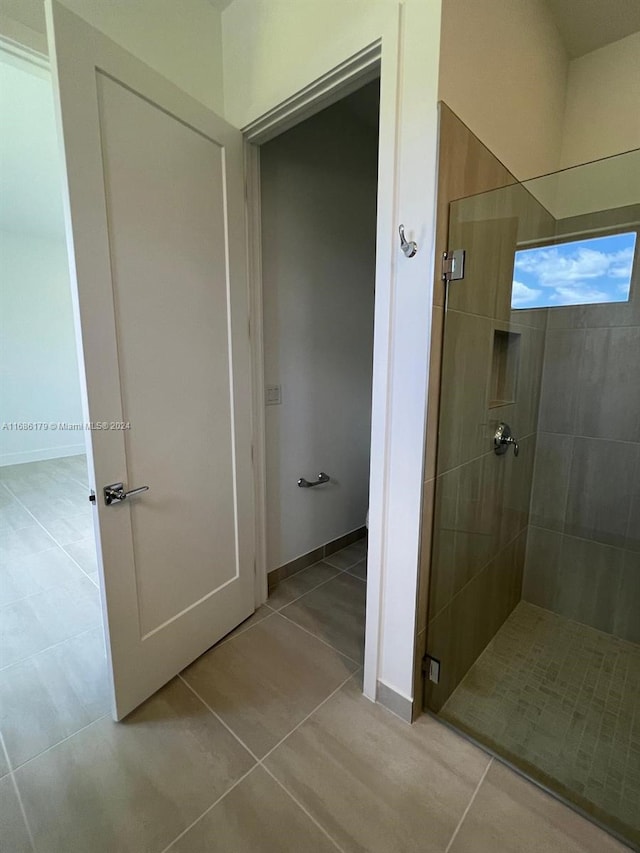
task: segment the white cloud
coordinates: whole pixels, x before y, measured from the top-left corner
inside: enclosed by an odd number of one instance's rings
[[[631,246],[613,254],[613,258],[609,273],[610,277],[619,278],[630,279],[631,275],[634,255],[634,250]]]
[[[565,305],[595,303],[609,302],[612,298],[607,293],[596,289],[583,286],[578,287],[564,286],[558,286],[550,297],[548,302],[557,305]]]
[[[581,247],[569,254],[566,249],[562,250],[558,247],[551,247],[547,249],[530,250],[520,253],[516,260],[515,269],[528,274],[535,278],[537,285],[543,287],[555,287],[560,289],[568,284],[606,278],[629,278],[634,254],[632,247],[609,253],[587,248]]]
[[[542,291],[538,289],[534,289],[527,286],[521,282],[514,280],[512,290],[512,308],[522,308],[534,302],[540,295]]]

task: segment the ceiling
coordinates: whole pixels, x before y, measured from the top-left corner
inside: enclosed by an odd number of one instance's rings
[[[576,58],[627,36],[640,30],[640,0],[546,0],[556,22],[570,59]]]
[[[62,202],[62,181],[55,123],[52,87],[49,72],[18,57],[0,50],[0,114],[3,118],[0,124],[0,229],[15,232],[59,237],[64,235],[64,226]]]

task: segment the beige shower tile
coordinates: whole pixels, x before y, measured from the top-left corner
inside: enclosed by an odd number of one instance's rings
[[[536,527],[530,526],[528,530],[527,541],[527,549],[523,582],[522,596],[524,600],[545,608],[552,609],[559,593],[560,583],[560,568],[561,550],[564,537],[561,533]]]
[[[256,754],[263,755],[285,736],[356,669],[356,665],[278,614],[274,614],[251,629],[207,652],[183,672],[184,679]]]
[[[171,847],[171,853],[216,853],[221,850],[230,853],[308,853],[334,853],[338,849],[271,776],[260,767],[256,767],[241,783],[228,794],[191,829]]]
[[[531,524],[551,530],[562,531],[564,527],[566,504],[573,449],[573,436],[547,433],[541,432],[537,437],[535,456],[535,466],[531,497]]]
[[[356,679],[352,680],[320,708],[267,758],[266,765],[337,842],[344,851],[382,853],[401,850],[405,853],[442,853],[464,811],[489,760],[487,755],[431,718],[423,715],[412,727],[363,696]]]
[[[623,556],[623,561],[619,586],[617,591],[614,612],[614,623],[613,634],[635,644],[640,644],[640,620],[639,615],[640,593],[640,552],[624,551]]]
[[[639,454],[639,445],[598,439],[576,438],[574,442],[573,456],[566,512],[565,533],[611,545],[623,547],[626,539],[629,510],[635,485],[634,474]]]
[[[627,848],[570,809],[496,761],[492,765],[450,849],[450,853],[538,853],[549,851],[556,853],[623,853]]]
[[[184,830],[251,768],[253,760],[235,739],[182,682],[175,679],[121,723],[102,719],[17,770],[15,776],[38,850],[48,853],[115,853],[158,853]]]
[[[618,593],[623,566],[624,552],[620,549],[585,539],[580,539],[565,535],[562,540],[561,553],[558,569],[556,593],[550,609],[557,613],[611,634],[614,626],[616,598]]]
[[[635,442],[640,441],[640,398],[638,380],[638,360],[640,356],[640,327],[588,329],[586,333],[576,419],[576,435]]]
[[[634,722],[640,678],[640,647],[522,600],[476,661],[443,708],[443,717],[501,754],[552,789],[558,790],[587,812],[635,842],[640,842],[637,805],[640,764]],[[545,833],[532,828],[532,835],[545,850]],[[502,849],[497,838],[493,849]]]
[[[579,379],[583,356],[585,334],[583,330],[552,330],[547,331],[542,382],[538,427],[541,431],[568,434],[575,434],[576,411],[579,391]]]
[[[492,321],[486,318],[449,310],[447,313],[442,368],[442,392],[440,400],[439,435],[444,438],[438,444],[437,470],[441,473],[479,456],[487,450],[486,431],[488,388],[491,364]]]

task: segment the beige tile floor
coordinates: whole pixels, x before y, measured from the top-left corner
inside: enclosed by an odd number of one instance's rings
[[[312,853],[348,852],[531,853],[611,853],[625,849],[609,836],[494,761],[489,756],[428,716],[411,727],[360,694],[366,560],[362,542],[285,581],[255,614],[120,724],[107,717],[104,665],[99,624],[87,628],[89,605],[81,597],[79,615],[72,613],[78,590],[95,576],[87,535],[65,544],[51,534],[66,531],[65,539],[83,533],[85,489],[77,460],[21,471],[0,470],[0,522],[11,532],[30,530],[25,539],[0,536],[0,585],[3,589],[0,616],[4,631],[5,609],[57,589],[56,605],[64,615],[49,626],[52,607],[24,605],[21,641],[2,636],[12,654],[0,667],[0,850],[4,853]],[[54,514],[41,493],[67,476],[67,513]],[[34,518],[45,537],[34,534]],[[75,522],[46,527],[73,517]]]
[[[521,601],[440,711],[442,717],[508,758],[544,784],[557,791],[640,847],[640,647],[536,606]]]

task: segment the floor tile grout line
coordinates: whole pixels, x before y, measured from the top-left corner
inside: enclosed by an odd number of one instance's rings
[[[361,667],[346,678],[323,700],[310,712],[289,732],[282,738],[259,760],[261,764],[279,747],[328,701],[332,698],[360,671]]]
[[[206,650],[203,654],[205,654],[232,641],[242,635],[253,629],[272,616],[277,612],[265,604],[259,606],[266,607],[270,612],[264,618],[257,621],[240,631],[237,629],[244,623],[242,623],[222,638],[210,648]],[[257,608],[253,615],[247,618],[251,620],[252,616],[257,612]]]
[[[161,853],[167,853],[176,841],[180,839],[188,830],[194,826],[247,776],[259,766],[274,780],[325,835],[341,853],[346,853],[337,843],[327,831],[308,811],[263,762],[311,717],[317,711],[334,696],[360,671],[360,668],[343,680],[331,693],[316,706],[260,759],[256,754],[225,721],[203,698],[188,682],[179,672],[178,677],[191,692],[249,754],[257,762],[220,797],[210,806],[186,829],[169,844]]]
[[[51,644],[39,650],[0,667],[0,673],[2,673],[13,667],[23,663],[52,649],[62,645],[67,642],[78,639],[78,638],[95,630],[103,627],[102,621],[98,624],[94,625],[66,638]]]
[[[338,552],[334,552],[328,557],[322,557],[317,561],[297,570],[291,574],[286,576],[269,588],[269,592],[273,592],[278,586],[286,582],[308,570],[317,566],[322,563],[324,563],[340,572],[348,571],[345,569],[340,569],[327,561]],[[266,572],[269,577],[272,571],[279,571],[277,569]],[[366,561],[366,553],[360,560],[356,562],[361,562],[364,558]]]
[[[3,484],[5,488],[23,508],[35,521],[53,541],[57,547],[61,549],[70,560],[78,567],[85,577],[87,577],[94,586],[99,589],[99,584],[95,582],[73,557],[66,551],[64,546],[59,542],[45,526],[20,499],[6,484]],[[93,537],[95,548],[95,533]],[[43,549],[47,551],[51,549]]]
[[[322,825],[300,801],[275,775],[272,771],[261,763],[260,765],[265,772],[279,785],[286,794],[307,816],[336,848],[341,853],[346,852]]]
[[[445,849],[445,853],[449,853],[456,838],[471,808],[482,785],[494,761],[494,757],[491,757],[465,809]]]
[[[343,574],[346,574],[353,578],[360,581],[361,582],[366,584],[367,582],[367,578],[362,578],[352,573],[351,569],[343,570]],[[354,568],[356,567],[351,567]]]
[[[366,553],[346,568],[337,567],[328,561],[332,558],[331,557],[327,558],[323,558],[321,562],[325,562],[333,568],[337,568],[340,572],[345,572],[352,568],[356,565],[363,560],[366,560]],[[335,553],[340,553],[339,551]]]
[[[247,745],[239,736],[213,708],[208,703],[186,679],[180,672],[177,677],[201,703],[251,756],[257,764],[253,767],[260,763],[260,758]]]
[[[0,731],[0,745],[9,769],[9,776],[18,804],[33,853],[36,853],[36,846],[26,812],[14,773],[10,757],[2,734]]]
[[[27,760],[16,766],[12,772],[16,773],[22,770],[22,769],[58,747],[62,744],[67,742],[104,719],[110,719],[109,714],[103,714],[84,726],[83,726],[76,731],[66,736]]]
[[[174,845],[192,829],[211,811],[252,773],[260,764],[255,764],[243,774],[200,815],[164,848],[160,853],[168,853]]]
[[[280,611],[276,611],[275,615],[281,616],[284,619],[306,633],[322,643],[327,647],[355,665],[359,668],[363,666],[362,662],[354,659],[309,630],[300,625],[292,619],[286,616]]]
[[[6,604],[0,605],[0,611],[5,607],[9,607],[15,604],[26,600],[66,585],[62,583],[51,587],[46,587],[19,597],[7,602]],[[61,547],[57,545],[54,547],[39,551],[21,558],[15,558],[18,560],[36,558],[52,551],[58,551]],[[4,567],[0,565],[0,574]]]
[[[305,597],[308,594],[329,583],[340,575],[347,572],[344,571],[332,566],[331,568],[335,569],[336,574],[312,587],[304,592],[300,595],[288,602],[287,602],[277,609],[272,608],[275,612],[279,612],[283,609]],[[277,587],[273,590],[277,589]]]

